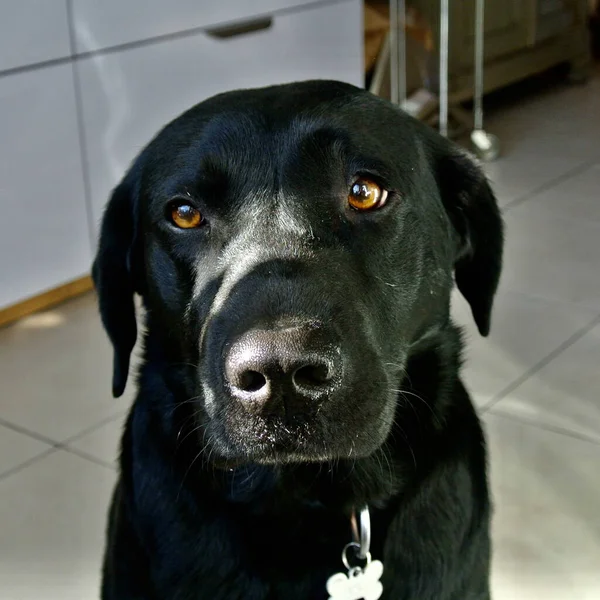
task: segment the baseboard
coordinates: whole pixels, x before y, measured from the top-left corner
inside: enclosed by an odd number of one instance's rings
[[[43,310],[69,299],[80,295],[93,289],[93,283],[90,276],[85,276],[22,301],[0,310],[0,327],[4,326],[33,313]]]

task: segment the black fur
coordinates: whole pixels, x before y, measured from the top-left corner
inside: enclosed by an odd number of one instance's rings
[[[464,152],[384,101],[344,83],[318,81],[224,94],[201,103],[168,125],[145,149],[108,202],[94,271],[103,321],[115,350],[113,392],[122,394],[136,334],[133,292],[141,294],[145,306],[144,349],[137,394],[123,436],[119,479],[110,513],[102,592],[102,600],[324,600],[326,578],[343,569],[339,555],[351,536],[349,518],[352,508],[367,504],[372,514],[372,556],[384,561],[384,600],[489,600],[490,520],[484,439],[478,418],[459,377],[461,338],[448,313],[454,275],[482,334],[488,334],[492,303],[501,269],[502,225],[495,199],[481,171]],[[223,376],[223,358],[240,334],[258,325],[267,328],[291,316],[313,319],[322,338],[339,346],[346,368],[341,388],[298,422],[278,412],[258,417],[232,398]],[[348,189],[355,174],[369,175],[390,192],[386,206],[360,214],[347,206]],[[200,209],[206,220],[198,230],[176,230],[167,219],[172,198],[186,198]]]

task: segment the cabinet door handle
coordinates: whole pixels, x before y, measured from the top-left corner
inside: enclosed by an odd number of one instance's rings
[[[205,32],[211,37],[219,39],[226,39],[264,30],[269,29],[273,24],[273,17],[265,17],[233,24],[209,29]]]

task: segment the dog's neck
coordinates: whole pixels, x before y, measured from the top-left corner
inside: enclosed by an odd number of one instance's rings
[[[419,480],[425,477],[432,464],[438,463],[446,448],[446,428],[440,426],[452,418],[449,400],[459,384],[456,375],[460,361],[461,343],[460,332],[449,323],[445,329],[414,350],[408,360],[405,377],[401,383],[395,422],[386,443],[368,458],[342,459],[327,463],[271,466],[249,464],[232,468],[219,468],[204,454],[198,437],[186,431],[198,407],[188,402],[190,392],[181,388],[176,371],[186,365],[175,366],[162,355],[159,341],[147,336],[145,347],[145,367],[141,371],[140,386],[144,391],[147,378],[153,378],[147,389],[157,390],[157,373],[161,374],[161,398],[145,392],[139,394],[138,403],[144,402],[140,409],[150,411],[163,433],[165,458],[172,461],[174,470],[183,468],[182,476],[187,493],[193,495],[198,492],[214,494],[255,513],[289,513],[303,507],[307,509],[332,507],[349,515],[354,507],[366,505],[382,509],[399,498]],[[165,404],[164,394],[171,399]]]

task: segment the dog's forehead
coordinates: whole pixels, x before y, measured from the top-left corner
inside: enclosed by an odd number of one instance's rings
[[[344,142],[349,153],[354,151],[378,160],[410,161],[416,157],[416,135],[410,119],[400,111],[363,90],[335,82],[304,82],[304,83],[233,92],[214,97],[201,103],[171,123],[157,139],[162,164],[170,163],[167,168],[173,173],[173,167],[190,172],[196,165],[199,171],[204,166],[233,175],[239,172],[241,166],[260,169],[265,173],[278,169],[289,157],[296,158],[299,147],[305,146],[305,155],[312,153],[322,159],[328,157],[322,151]]]

